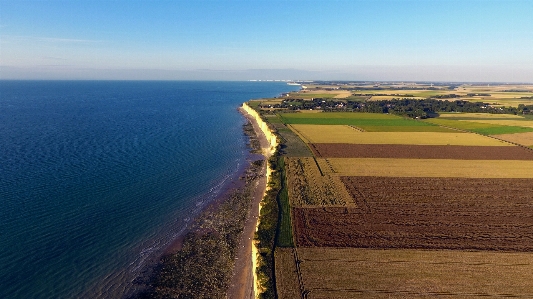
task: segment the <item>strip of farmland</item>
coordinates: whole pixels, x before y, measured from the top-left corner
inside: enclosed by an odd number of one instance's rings
[[[445,159],[468,160],[533,160],[533,151],[522,147],[496,146],[491,147],[481,146],[449,146],[427,145],[388,145],[366,144],[341,144],[339,143],[327,144],[318,143],[309,145],[316,157],[331,158],[395,158],[418,159]]]
[[[377,250],[346,248],[298,248],[299,266],[303,288],[307,298],[319,299],[364,298],[460,298],[496,297],[531,298],[533,294],[533,278],[531,272],[533,264],[533,253],[483,252],[470,252],[418,250]],[[293,280],[297,280],[295,265],[288,262],[278,266],[287,268],[284,273],[293,273]],[[279,299],[296,298],[296,294],[282,292]],[[292,258],[292,251],[280,252]]]
[[[532,145],[533,147],[533,132],[529,132],[525,133],[506,134],[496,135],[494,137],[504,140],[531,147]]]
[[[298,158],[286,158],[286,164],[288,183],[288,192],[291,206],[355,206],[353,199],[338,176],[326,175],[321,174],[319,169],[314,159],[307,157],[302,157]]]
[[[533,178],[533,161],[515,160],[472,160],[438,159],[400,159],[378,158],[317,158],[318,163],[324,173],[332,173],[343,176],[377,176],[400,177],[440,177],[444,178],[448,177],[471,178]]]
[[[293,208],[293,221],[297,246],[381,248],[480,250],[533,251],[533,207],[530,202],[533,192],[533,179],[479,179],[433,178],[349,177],[343,177],[343,181],[357,203],[357,208]]]
[[[362,132],[353,127],[341,125],[302,125],[294,124],[289,127],[297,132],[306,143],[339,143],[362,144],[401,144],[424,145],[449,145],[472,146],[514,146],[506,142],[471,133],[457,132],[450,133],[444,132]]]

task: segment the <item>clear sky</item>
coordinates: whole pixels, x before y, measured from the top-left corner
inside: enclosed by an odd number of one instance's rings
[[[301,80],[400,80],[533,82],[533,0],[463,0],[459,1],[429,0],[396,1],[364,0],[226,0],[150,1],[121,0],[107,1],[90,0],[52,1],[0,0],[0,79],[101,79],[210,80],[284,79]]]

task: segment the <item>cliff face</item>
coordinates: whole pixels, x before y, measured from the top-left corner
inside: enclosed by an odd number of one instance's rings
[[[265,136],[270,145],[270,150],[269,154],[272,154],[275,150],[278,144],[276,136],[275,136],[269,128],[267,124],[261,118],[259,114],[245,103],[244,103],[242,107],[244,111],[245,111],[254,118],[257,122],[262,132]]]

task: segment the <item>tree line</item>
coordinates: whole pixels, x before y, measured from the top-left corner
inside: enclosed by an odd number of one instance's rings
[[[422,100],[406,98],[394,98],[390,100],[366,101],[343,100],[316,98],[311,100],[297,99],[288,99],[283,101],[279,104],[271,105],[267,108],[280,108],[290,110],[306,110],[343,111],[365,112],[376,113],[390,113],[415,118],[425,118],[437,116],[439,112],[457,112],[480,113],[505,114],[529,114],[533,113],[533,105],[527,105],[521,104],[516,107],[491,106],[491,104],[482,102],[473,102],[461,100],[442,100],[431,98]],[[449,98],[454,98],[448,94]]]

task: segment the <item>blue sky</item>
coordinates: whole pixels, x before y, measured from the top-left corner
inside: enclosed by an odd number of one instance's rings
[[[465,0],[461,1],[427,0],[410,1],[306,0],[269,1],[265,0],[116,1],[50,1],[0,0],[0,79],[76,79],[235,80],[262,79],[389,80],[533,82],[533,1],[501,1]]]

